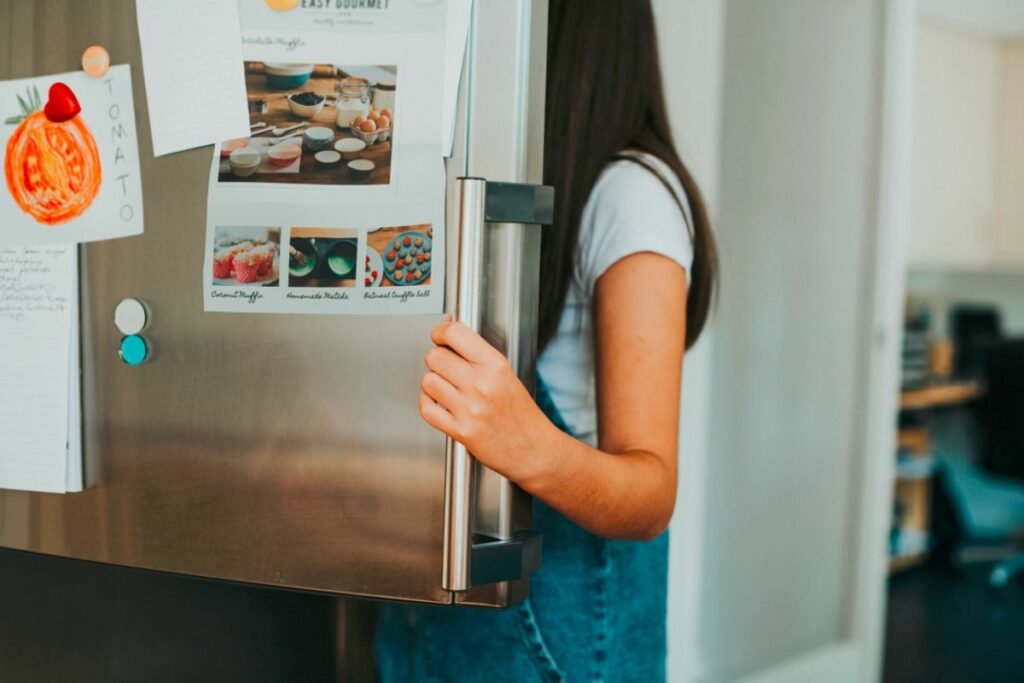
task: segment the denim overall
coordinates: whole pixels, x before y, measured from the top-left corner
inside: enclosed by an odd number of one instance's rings
[[[534,500],[533,526],[543,534],[542,567],[532,576],[530,597],[521,604],[502,611],[471,608],[391,605],[383,608],[375,642],[381,683],[498,683],[657,682],[665,680],[668,532],[649,542],[613,541],[594,536],[538,500]],[[571,434],[542,380],[537,377],[537,404],[557,427]]]

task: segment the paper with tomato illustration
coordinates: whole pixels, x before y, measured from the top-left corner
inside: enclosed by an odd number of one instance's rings
[[[112,66],[104,76],[97,78],[78,72],[0,82],[0,147],[3,151],[3,182],[0,186],[0,246],[12,246],[77,243],[136,235],[143,231],[142,191],[130,66]]]

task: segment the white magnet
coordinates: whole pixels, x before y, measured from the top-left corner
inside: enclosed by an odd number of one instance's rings
[[[145,305],[136,298],[125,298],[116,305],[114,316],[114,323],[123,335],[135,335],[141,333],[147,325],[148,319],[148,313]]]

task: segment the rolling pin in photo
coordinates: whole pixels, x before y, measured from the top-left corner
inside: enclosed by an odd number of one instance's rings
[[[317,78],[333,78],[337,76],[337,69],[334,65],[320,64],[315,65],[310,77]],[[260,61],[246,61],[244,65],[246,73],[255,74],[263,74],[265,69],[264,63]]]

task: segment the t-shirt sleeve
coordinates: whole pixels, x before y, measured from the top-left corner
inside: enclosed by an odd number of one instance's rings
[[[649,252],[669,257],[688,272],[692,264],[693,250],[686,220],[672,192],[649,169],[630,161],[619,161],[602,173],[584,209],[580,226],[578,275],[583,291],[587,296],[591,295],[597,280],[616,262],[634,253]]]

